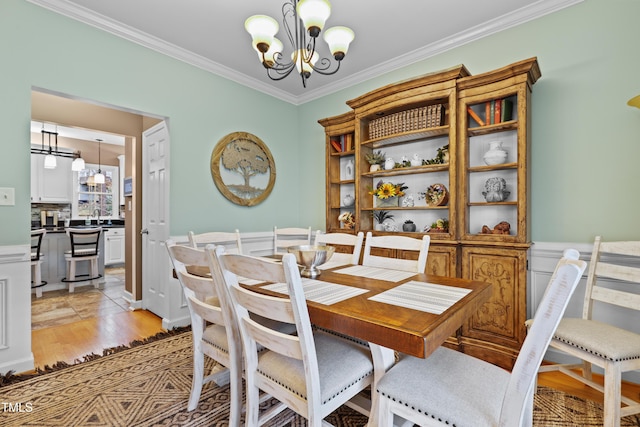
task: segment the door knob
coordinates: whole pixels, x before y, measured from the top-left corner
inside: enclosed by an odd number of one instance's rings
[[[141,235],[145,234],[149,234],[149,232],[147,228],[143,229],[140,232]]]

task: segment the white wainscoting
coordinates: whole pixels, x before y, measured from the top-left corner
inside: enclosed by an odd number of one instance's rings
[[[581,254],[580,259],[590,262],[592,248],[592,244],[552,243],[535,243],[531,248],[529,270],[529,276],[527,292],[527,312],[528,318],[532,317],[540,301],[557,262],[565,249],[570,248],[577,249]],[[635,332],[640,333],[640,314],[636,311],[626,309],[618,307],[614,308],[605,304],[594,304],[594,318]],[[582,311],[587,270],[584,275],[574,294],[566,311],[565,317],[582,317]],[[572,363],[578,360],[554,349],[548,349],[545,360],[558,363]],[[640,371],[634,371],[623,374],[623,379],[640,384]],[[629,264],[629,260],[622,257],[618,259],[609,257],[612,261],[623,264]],[[615,288],[617,284],[608,280],[607,285]],[[603,372],[594,366],[594,372]]]
[[[34,370],[34,362],[31,350],[31,296],[30,249],[29,245],[0,246],[0,373],[5,375],[8,371],[21,372]]]

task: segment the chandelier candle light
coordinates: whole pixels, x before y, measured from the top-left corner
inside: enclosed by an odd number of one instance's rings
[[[341,26],[332,27],[324,31],[323,36],[335,60],[335,64],[328,58],[321,58],[316,49],[316,40],[322,31],[331,11],[331,6],[328,0],[289,0],[282,5],[282,22],[293,51],[290,56],[290,62],[284,59],[282,42],[275,37],[280,27],[274,18],[264,15],[255,15],[248,18],[245,22],[245,28],[252,37],[252,45],[258,54],[259,59],[267,71],[268,77],[273,80],[281,80],[288,76],[295,67],[300,75],[304,88],[313,71],[323,75],[331,75],[337,72],[348,50],[349,45],[354,38],[354,33],[351,29]]]

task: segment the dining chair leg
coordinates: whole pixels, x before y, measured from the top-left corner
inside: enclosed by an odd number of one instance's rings
[[[605,416],[604,423],[604,427],[620,427],[621,419],[621,403],[619,399],[621,395],[621,381],[622,373],[619,366],[613,362],[604,367],[604,387],[605,391],[604,396],[604,412]]]
[[[194,344],[193,369],[193,375],[191,391],[187,411],[191,411],[196,410],[203,386],[204,372],[204,355],[197,344]]]
[[[391,418],[391,424],[386,424],[389,420],[381,420],[377,408],[378,410],[379,393],[376,392],[376,387],[378,382],[384,374],[394,363],[394,350],[373,343],[369,343],[370,350],[372,355],[374,370],[374,378],[373,383],[371,386],[371,408],[369,416],[368,426],[370,427],[387,426],[385,425],[393,426],[393,415]]]
[[[243,385],[242,380],[242,359],[238,360],[231,360],[230,379],[230,416],[229,420],[230,426],[240,426],[240,421],[242,409],[242,389]]]

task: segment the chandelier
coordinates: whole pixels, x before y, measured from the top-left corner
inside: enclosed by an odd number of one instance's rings
[[[354,32],[347,27],[339,26],[329,28],[323,32],[323,38],[328,45],[335,62],[328,58],[320,58],[316,48],[316,40],[322,31],[331,11],[331,6],[328,0],[288,0],[282,5],[283,24],[286,35],[293,49],[289,60],[283,53],[283,43],[275,37],[280,27],[274,18],[264,15],[255,15],[248,18],[245,22],[245,28],[252,37],[252,45],[258,54],[259,59],[267,71],[268,77],[273,80],[281,80],[287,77],[295,67],[302,78],[303,87],[313,71],[323,75],[331,75],[337,72],[348,50],[349,45],[354,38]]]

